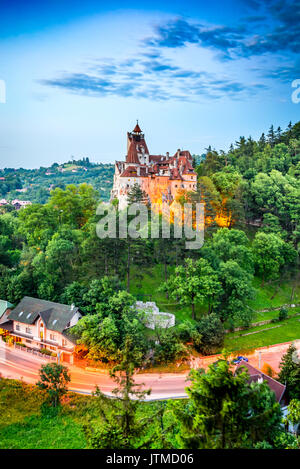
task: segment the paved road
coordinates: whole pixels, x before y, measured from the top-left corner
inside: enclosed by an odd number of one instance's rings
[[[15,379],[22,379],[26,382],[33,384],[37,382],[38,378],[38,371],[42,363],[48,363],[47,359],[39,358],[21,350],[17,350],[0,341],[0,374],[4,377]],[[146,388],[151,388],[152,392],[148,399],[157,399],[181,397],[186,397],[185,389],[188,384],[187,377],[187,373],[146,373],[136,375],[134,380],[138,383],[144,383]],[[76,392],[86,393],[90,394],[94,390],[96,385],[100,388],[102,392],[109,395],[115,386],[114,382],[110,379],[107,372],[89,371],[72,365],[68,365],[71,377],[69,389]],[[289,345],[288,343],[261,349],[261,367],[265,361],[277,371],[282,356],[286,351]],[[217,360],[218,356],[213,356],[195,360],[193,366],[206,368],[211,363]],[[259,355],[257,351],[248,357],[250,363],[257,367],[259,362]],[[295,342],[299,353],[300,351],[300,340]]]
[[[36,357],[26,352],[9,347],[0,342],[0,374],[4,377],[15,379],[23,379],[25,382],[33,384],[38,381],[38,371],[41,365],[49,362],[49,360]],[[137,374],[134,379],[138,383],[144,383],[146,388],[151,388],[152,392],[148,399],[156,399],[172,397],[181,397],[186,396],[185,389],[187,385],[187,373],[168,373],[163,374],[153,373]],[[96,385],[106,394],[111,394],[112,389],[116,387],[115,383],[111,380],[106,371],[100,372],[87,371],[87,370],[67,364],[71,377],[71,381],[69,387],[70,390],[83,393],[90,393],[95,390]]]

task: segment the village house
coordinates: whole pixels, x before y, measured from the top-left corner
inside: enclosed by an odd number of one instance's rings
[[[274,393],[277,401],[282,407],[286,407],[286,402],[284,398],[285,391],[287,387],[278,381],[262,372],[246,361],[242,360],[236,367],[235,372],[241,369],[241,367],[246,368],[248,372],[249,376],[249,382],[261,382],[266,381],[269,387]]]
[[[172,203],[177,195],[182,191],[192,191],[196,190],[197,184],[197,175],[193,168],[192,163],[193,159],[189,151],[179,149],[172,157],[167,152],[166,155],[151,155],[146,144],[145,137],[137,123],[133,131],[127,133],[127,153],[125,161],[116,161],[113,188],[111,192],[111,200],[118,199],[120,210],[124,209],[127,205],[127,194],[135,184],[138,184],[147,195],[149,204]]]
[[[17,211],[18,210],[21,208],[24,208],[30,205],[32,205],[32,202],[27,200],[25,201],[17,199],[14,199],[11,203]]]
[[[45,349],[59,355],[61,360],[73,363],[73,353],[76,342],[71,333],[70,330],[78,321],[82,316],[78,308],[74,305],[66,305],[53,302],[25,296],[8,314],[5,322],[1,323],[1,328],[11,337],[16,344],[22,344],[29,348],[37,350]]]

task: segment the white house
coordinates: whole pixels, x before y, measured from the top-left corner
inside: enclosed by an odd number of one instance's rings
[[[60,353],[61,360],[73,363],[73,353],[76,341],[70,332],[71,327],[75,325],[82,316],[78,308],[73,305],[66,305],[53,302],[25,296],[15,308],[8,314],[7,321],[1,324],[1,329],[6,330],[9,335],[13,337],[15,343],[21,343],[30,348],[37,349],[46,349],[57,354]]]

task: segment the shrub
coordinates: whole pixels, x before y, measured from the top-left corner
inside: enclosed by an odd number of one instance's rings
[[[281,321],[287,318],[288,314],[288,308],[287,308],[283,306],[283,307],[280,308],[278,316],[279,321]]]
[[[222,323],[217,315],[213,313],[209,315],[202,318],[197,325],[197,330],[201,335],[201,342],[197,349],[205,355],[213,354],[219,351],[222,346],[223,346],[225,333],[224,328]]]
[[[41,349],[38,351],[41,353],[49,356],[52,355],[52,352],[49,350],[45,348]]]

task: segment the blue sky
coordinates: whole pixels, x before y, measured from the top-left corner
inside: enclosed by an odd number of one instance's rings
[[[137,119],[145,132],[150,153],[176,152],[177,148],[189,149],[193,153],[202,153],[208,145],[224,150],[241,135],[256,138],[272,124],[285,128],[290,120],[295,123],[299,118],[300,105],[292,102],[292,81],[300,77],[300,0],[281,1],[275,0],[172,1],[106,2],[91,0],[79,1],[49,0],[24,2],[0,0],[0,79],[6,83],[6,103],[0,103],[0,167],[38,167],[88,155],[92,161],[110,162],[123,158],[126,150],[126,131],[132,129]]]

